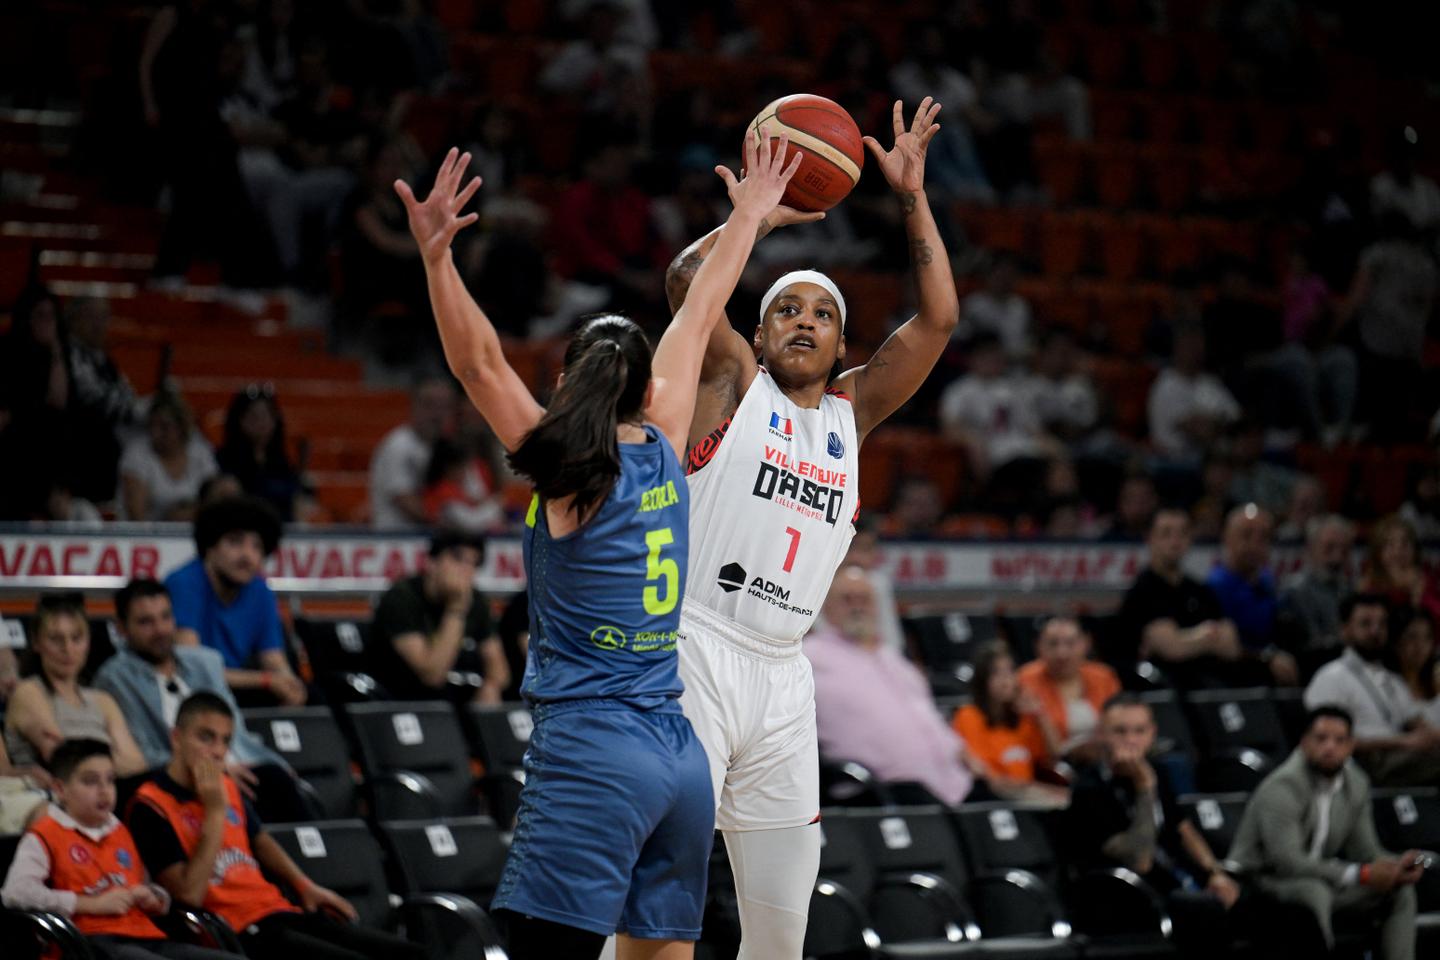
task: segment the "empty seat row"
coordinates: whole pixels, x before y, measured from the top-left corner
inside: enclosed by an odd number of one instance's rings
[[[333,715],[327,707],[257,708],[244,711],[247,726],[290,763],[305,783],[305,790],[323,816],[340,818],[354,816],[362,799],[374,819],[420,819],[491,812],[508,829],[518,808],[518,795],[523,782],[522,761],[531,731],[530,713],[523,705],[469,706],[459,711],[445,702],[375,702],[345,704]]]

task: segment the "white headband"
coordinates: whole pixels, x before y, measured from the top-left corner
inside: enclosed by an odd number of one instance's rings
[[[788,273],[780,277],[767,291],[761,300],[760,319],[763,323],[769,308],[783,289],[792,284],[802,282],[814,284],[826,290],[836,302],[843,332],[846,319],[846,303],[837,286],[827,275],[814,270],[800,270]]]

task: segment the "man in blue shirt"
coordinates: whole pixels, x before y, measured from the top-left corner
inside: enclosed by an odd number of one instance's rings
[[[307,700],[307,689],[290,667],[285,650],[286,641],[274,595],[262,578],[263,563],[278,545],[282,526],[272,508],[254,497],[240,497],[217,500],[200,509],[193,528],[198,557],[171,573],[164,581],[172,596],[178,641],[183,644],[201,644],[217,651],[225,663],[225,681],[242,704],[275,703],[298,706]]]
[[[1226,519],[1222,535],[1220,559],[1207,578],[1207,584],[1218,599],[1225,617],[1234,624],[1246,656],[1266,662],[1275,684],[1295,686],[1300,678],[1294,657],[1276,647],[1276,624],[1279,601],[1274,577],[1267,567],[1270,556],[1273,536],[1273,521],[1270,514],[1255,504],[1249,503],[1232,509]]]

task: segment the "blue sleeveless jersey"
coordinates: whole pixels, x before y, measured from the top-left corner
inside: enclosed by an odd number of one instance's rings
[[[566,537],[552,537],[538,497],[532,499],[523,539],[529,593],[530,641],[522,692],[531,704],[598,698],[615,700],[644,710],[675,704],[683,688],[677,669],[676,643],[687,569],[689,501],[683,470],[669,443],[654,427],[646,425],[647,443],[619,445],[621,471],[613,490],[590,521]]]

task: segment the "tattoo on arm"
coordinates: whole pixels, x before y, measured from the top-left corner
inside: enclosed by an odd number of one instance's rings
[[[911,241],[912,257],[916,265],[921,267],[930,265],[933,261],[933,250],[924,238],[916,238]]]
[[[666,291],[672,310],[677,309],[683,302],[694,278],[705,259],[703,255],[696,251],[684,255],[677,260],[667,272],[666,279]]]
[[[911,192],[897,193],[901,203],[903,215],[908,217],[916,211],[918,204],[918,194]]]

